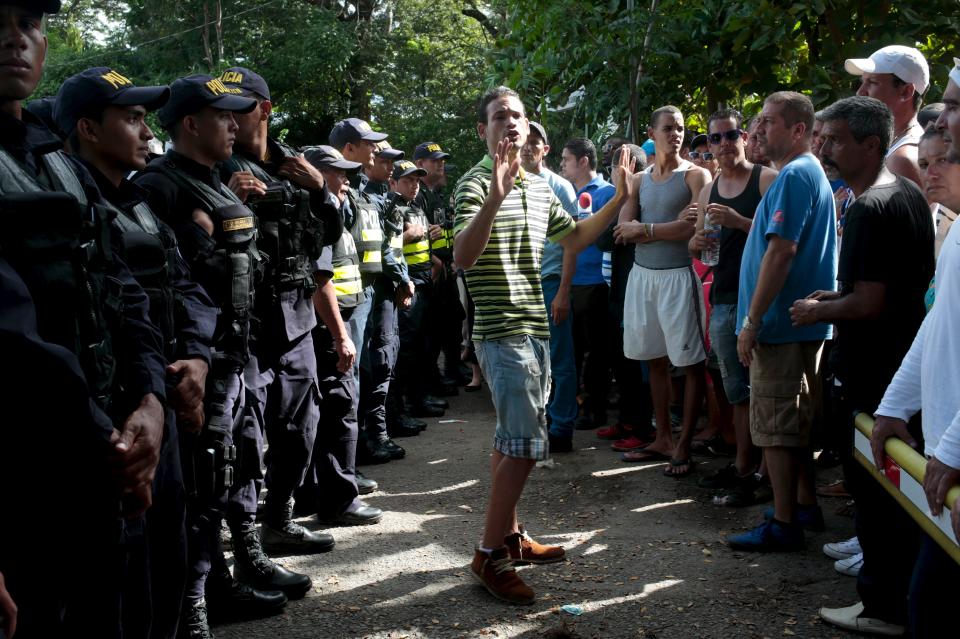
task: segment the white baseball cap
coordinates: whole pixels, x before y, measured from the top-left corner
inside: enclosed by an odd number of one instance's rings
[[[893,74],[904,82],[913,84],[917,93],[924,94],[929,85],[929,67],[922,53],[915,48],[898,45],[891,45],[877,50],[867,59],[847,59],[844,66],[847,72],[854,75],[860,75],[864,73]]]
[[[949,73],[949,79],[954,81],[960,87],[960,58],[953,58],[955,66]]]

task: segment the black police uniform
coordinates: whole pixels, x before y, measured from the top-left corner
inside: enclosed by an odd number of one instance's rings
[[[427,350],[430,369],[429,376],[433,384],[462,382],[459,371],[462,340],[462,326],[466,315],[461,302],[457,280],[458,275],[453,266],[453,217],[452,212],[442,191],[431,189],[423,182],[414,203],[424,211],[430,223],[441,226],[443,234],[431,242],[431,251],[444,262],[444,277],[435,283],[433,304],[427,309],[425,320],[427,340]],[[439,373],[437,363],[440,352],[444,353],[445,369],[443,377]]]
[[[147,296],[119,257],[122,253],[120,232],[110,225],[110,211],[100,203],[100,196],[86,171],[59,152],[61,141],[26,110],[20,120],[0,114],[0,192],[5,222],[2,254],[27,285],[36,309],[39,334],[44,341],[61,345],[78,357],[94,402],[118,427],[149,393],[165,401],[165,363],[161,351],[161,337],[149,319]],[[142,576],[129,575],[125,565],[125,542],[142,534],[142,520],[122,520],[117,502],[100,510],[100,494],[90,494],[90,516],[84,518],[84,525],[92,536],[83,552],[100,559],[96,568],[91,566],[83,587],[69,589],[62,622],[78,631],[108,637],[122,634],[121,610],[133,602],[130,582],[140,586],[140,595],[147,597]]]
[[[173,231],[155,215],[146,202],[148,191],[126,180],[115,186],[95,167],[78,158],[87,168],[108,205],[118,213],[114,223],[123,233],[124,256],[133,275],[149,295],[151,319],[162,333],[166,361],[198,359],[211,364],[211,346],[217,321],[218,310],[201,286],[190,279],[189,270],[179,251]],[[191,463],[196,453],[198,436],[178,431],[173,410],[168,408],[166,430],[154,484],[153,504],[146,514],[145,540],[149,554],[150,595],[152,600],[152,616],[133,610],[124,611],[132,619],[149,621],[150,637],[174,637],[177,628],[186,580],[187,543],[185,523],[187,498],[181,462],[181,442],[184,449],[183,457]],[[196,476],[188,478],[190,492],[195,493]],[[168,379],[168,394],[178,381]]]
[[[408,286],[409,276],[402,252],[402,218],[399,211],[391,211],[383,199],[372,196],[364,192],[368,179],[362,172],[351,179],[351,188],[348,194],[349,207],[364,219],[377,218],[381,234],[378,247],[375,235],[361,233],[357,247],[361,260],[360,268],[362,277],[372,293],[372,305],[361,344],[361,381],[360,385],[361,405],[358,416],[366,447],[374,449],[387,444],[394,458],[403,457],[404,450],[390,441],[387,434],[386,411],[387,396],[399,346],[397,309],[395,303],[397,286]]]
[[[392,400],[389,404],[398,414],[404,412],[404,394],[412,407],[422,406],[427,395],[430,367],[427,359],[423,356],[427,351],[426,328],[425,319],[432,301],[434,289],[432,277],[432,253],[428,230],[429,222],[425,214],[419,207],[408,203],[397,193],[392,193],[387,197],[401,213],[406,224],[420,225],[425,231],[424,235],[404,244],[403,250],[411,281],[415,282],[415,291],[410,307],[399,309],[399,348],[395,379],[390,389]]]

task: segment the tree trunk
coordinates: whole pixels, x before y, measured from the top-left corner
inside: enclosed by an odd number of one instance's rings
[[[215,23],[217,43],[217,50],[218,54],[217,61],[218,64],[223,61],[225,56],[222,22],[223,15],[222,12],[222,4],[221,0],[216,0],[216,23]]]
[[[210,20],[208,2],[203,2],[203,27],[201,31],[202,42],[204,51],[204,59],[207,64],[209,70],[213,71],[214,65],[213,57],[210,45],[210,41],[209,26]]]
[[[639,144],[643,141],[640,134],[645,128],[639,112],[639,97],[638,86],[644,72],[644,58],[650,46],[659,0],[651,0],[649,20],[645,36],[636,67],[636,72],[630,75],[630,114],[632,133],[631,137],[634,144]],[[633,3],[631,0],[628,6],[632,7]]]

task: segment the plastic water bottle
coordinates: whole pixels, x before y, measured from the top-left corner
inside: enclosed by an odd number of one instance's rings
[[[704,265],[711,266],[717,266],[719,259],[721,226],[713,222],[711,214],[706,214],[704,220],[704,226],[705,236],[709,243],[708,247],[701,251],[701,261]]]
[[[592,197],[589,192],[584,192],[579,196],[578,203],[578,211],[577,220],[584,220],[592,215]]]

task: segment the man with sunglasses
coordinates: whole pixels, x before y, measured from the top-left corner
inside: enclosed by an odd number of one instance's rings
[[[754,214],[763,195],[777,175],[777,171],[749,162],[745,156],[748,134],[742,127],[742,116],[737,110],[723,109],[712,114],[708,120],[708,134],[703,136],[720,171],[717,179],[702,190],[699,197],[700,210],[696,233],[689,242],[690,251],[694,256],[719,241],[719,259],[714,269],[710,297],[712,308],[709,329],[711,348],[718,360],[725,394],[733,409],[737,453],[734,463],[703,479],[701,486],[725,490],[720,502],[732,506],[751,505],[756,487],[755,471],[759,460],[750,438],[749,407],[749,378],[746,368],[739,362],[737,350],[736,319],[741,261]],[[713,222],[722,226],[719,238],[708,238],[704,228],[705,215],[710,215]]]
[[[709,171],[712,177],[716,178],[719,167],[717,156],[712,150],[707,134],[698,134],[693,139],[691,143],[691,150],[689,153],[689,158],[695,165],[700,167]]]

